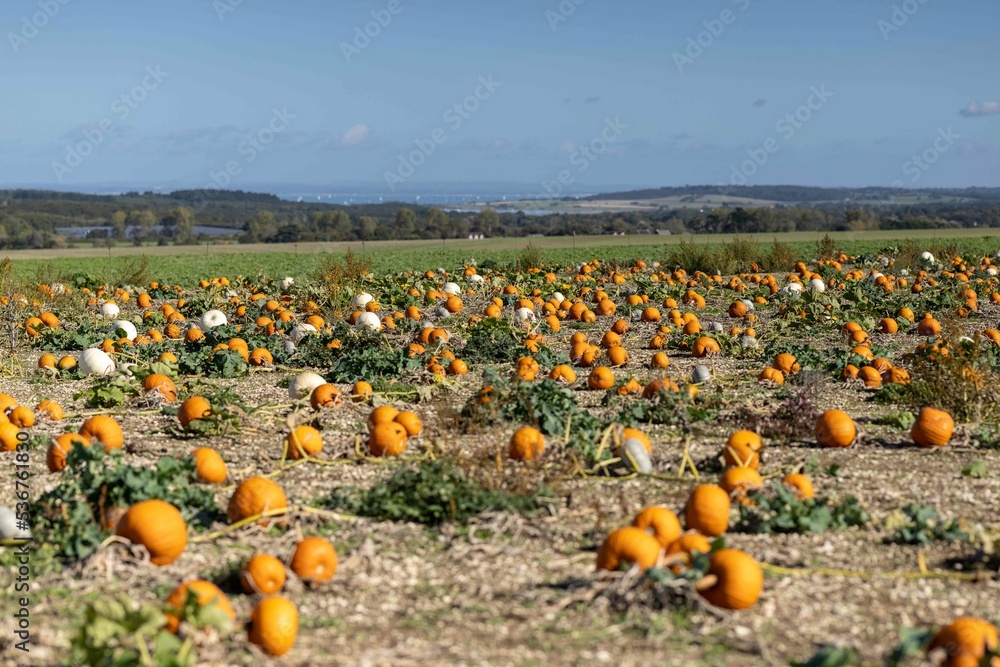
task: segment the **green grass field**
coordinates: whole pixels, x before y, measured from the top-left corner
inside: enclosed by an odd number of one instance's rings
[[[79,273],[110,280],[134,266],[142,255],[148,259],[149,273],[158,280],[189,285],[205,277],[251,275],[260,272],[269,277],[306,276],[313,272],[327,254],[342,255],[350,250],[370,261],[376,273],[445,268],[452,271],[472,259],[481,263],[487,259],[500,264],[513,263],[530,243],[540,249],[545,262],[565,264],[597,258],[603,260],[664,260],[683,242],[712,247],[734,242],[735,235],[668,236],[638,235],[630,236],[608,236],[501,238],[476,241],[459,240],[437,241],[383,241],[362,243],[236,244],[193,246],[93,247],[44,250],[4,251],[0,258],[9,257],[21,274],[45,282],[70,281]],[[829,233],[839,250],[852,254],[877,252],[888,246],[899,246],[908,239],[933,252],[954,249],[966,253],[992,256],[1000,245],[1000,229],[980,229],[849,232]],[[757,242],[766,248],[777,242],[787,244],[804,257],[812,257],[825,232],[796,232],[780,234],[741,235],[740,240]]]

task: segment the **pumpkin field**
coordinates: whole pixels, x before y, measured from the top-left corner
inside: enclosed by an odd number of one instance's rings
[[[500,261],[471,253],[425,258],[414,252],[395,265],[354,254],[315,256],[308,270],[269,273],[263,256],[240,255],[226,275],[181,276],[135,261],[127,271],[61,274],[4,260],[0,268],[0,453],[6,459],[0,493],[0,663],[14,665],[617,665],[1000,666],[1000,253],[995,239],[856,243],[828,238],[819,244],[690,246],[508,251]],[[17,648],[30,632],[30,653]]]

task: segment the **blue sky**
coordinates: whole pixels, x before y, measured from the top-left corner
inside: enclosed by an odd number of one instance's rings
[[[0,132],[0,183],[75,186],[115,182],[172,187],[224,182],[233,188],[262,183],[332,184],[365,182],[386,184],[388,172],[408,183],[506,181],[538,185],[566,180],[575,186],[716,184],[743,179],[749,184],[956,186],[1000,184],[1000,44],[996,30],[1000,4],[991,0],[813,0],[724,0],[697,2],[674,0],[507,0],[503,3],[448,0],[187,0],[129,3],[106,0],[4,0],[1,12],[0,74],[5,85]],[[373,20],[373,11],[385,22],[366,46],[355,35]]]

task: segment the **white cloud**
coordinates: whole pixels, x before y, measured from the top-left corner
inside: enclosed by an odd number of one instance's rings
[[[368,138],[372,129],[364,124],[358,124],[348,129],[334,137],[331,144],[335,148],[346,148],[356,146],[364,143]]]
[[[959,112],[963,117],[974,117],[994,115],[1000,115],[1000,101],[983,101],[985,102],[971,101],[967,107]]]

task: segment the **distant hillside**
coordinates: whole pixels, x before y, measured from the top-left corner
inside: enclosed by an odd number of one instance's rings
[[[635,201],[707,196],[757,200],[803,205],[851,201],[851,202],[895,204],[904,202],[949,200],[953,202],[970,201],[1000,203],[1000,188],[930,189],[898,189],[883,187],[845,188],[832,188],[786,185],[725,186],[697,185],[693,186],[668,187],[599,194],[584,198],[593,201]]]

